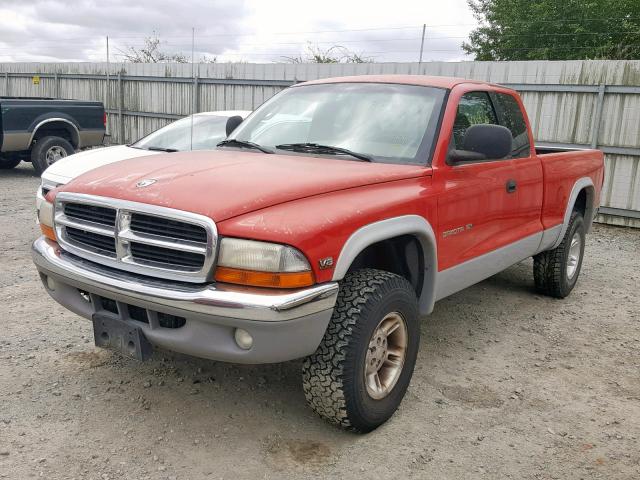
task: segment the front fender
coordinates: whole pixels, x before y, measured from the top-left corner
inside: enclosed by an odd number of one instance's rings
[[[423,246],[424,254],[431,256],[425,260],[428,270],[424,283],[432,287],[436,269],[435,236],[428,220],[437,216],[436,198],[431,193],[430,185],[431,179],[426,176],[343,190],[301,199],[273,206],[222,221],[217,224],[220,235],[288,244],[301,250],[308,258],[318,283],[329,282],[343,277],[353,259],[361,250],[375,241],[407,234],[414,234]],[[421,302],[428,311],[432,304],[432,294],[427,294]]]
[[[375,222],[364,226],[355,231],[347,240],[340,253],[334,271],[333,280],[338,281],[344,278],[349,268],[360,252],[372,244],[401,235],[413,235],[418,239],[421,245],[424,259],[424,280],[419,300],[420,314],[427,314],[432,311],[435,300],[435,286],[437,271],[437,247],[435,234],[430,224],[423,217],[416,215],[404,215]]]

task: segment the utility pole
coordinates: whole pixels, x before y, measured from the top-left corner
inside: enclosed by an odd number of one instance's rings
[[[192,31],[191,60],[191,77],[193,78],[195,77],[194,72],[194,61],[195,41],[195,29],[196,28],[192,27]]]
[[[191,72],[192,86],[191,90],[192,100],[191,112],[190,139],[190,150],[193,150],[193,130],[194,116],[196,107],[195,103],[196,95],[196,88],[194,66],[195,37],[195,29],[196,28],[192,27],[192,34],[191,57]]]
[[[419,60],[419,65],[423,64],[422,63],[423,55],[424,44],[426,28],[426,24],[423,24],[422,31],[421,42]]]
[[[108,110],[109,101],[110,93],[110,79],[109,77],[110,73],[109,42],[109,38],[110,37],[106,36],[106,85],[104,99],[104,106],[105,110]],[[107,122],[105,134],[109,136],[108,126],[108,122]]]

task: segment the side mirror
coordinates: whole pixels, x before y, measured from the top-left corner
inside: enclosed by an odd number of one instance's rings
[[[447,158],[452,164],[471,161],[495,160],[504,158],[510,154],[512,150],[512,136],[510,130],[503,126],[488,124],[480,124],[469,127],[466,131],[463,140],[463,150],[452,150]]]
[[[243,122],[243,118],[240,116],[232,116],[228,118],[226,125],[226,136],[228,136]]]

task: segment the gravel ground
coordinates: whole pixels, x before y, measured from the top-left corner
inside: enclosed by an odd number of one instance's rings
[[[187,479],[329,478],[488,479],[640,479],[640,297],[640,231],[598,226],[589,238],[581,278],[572,295],[562,302],[534,294],[530,260],[437,304],[434,314],[423,320],[421,350],[411,386],[399,412],[385,425],[367,436],[345,433],[321,421],[305,405],[300,382],[301,361],[265,366],[237,366],[156,351],[151,361],[141,364],[93,347],[91,324],[55,304],[42,289],[29,255],[30,242],[39,234],[34,222],[34,194],[38,181],[29,165],[0,173],[2,251],[0,280],[0,478]]]

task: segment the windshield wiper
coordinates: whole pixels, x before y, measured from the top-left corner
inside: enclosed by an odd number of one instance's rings
[[[271,149],[262,146],[253,142],[234,139],[228,139],[224,140],[217,144],[218,147],[223,146],[233,146],[241,148],[249,148],[258,150],[264,153],[270,154],[275,153]]]
[[[178,150],[173,148],[168,148],[151,146],[146,148],[147,150],[154,151],[168,152],[169,153],[178,152]]]
[[[276,145],[276,149],[288,150],[292,151],[324,154],[348,155],[363,161],[373,162],[374,161],[372,157],[367,155],[349,150],[344,148],[314,143],[293,143],[287,144]]]

